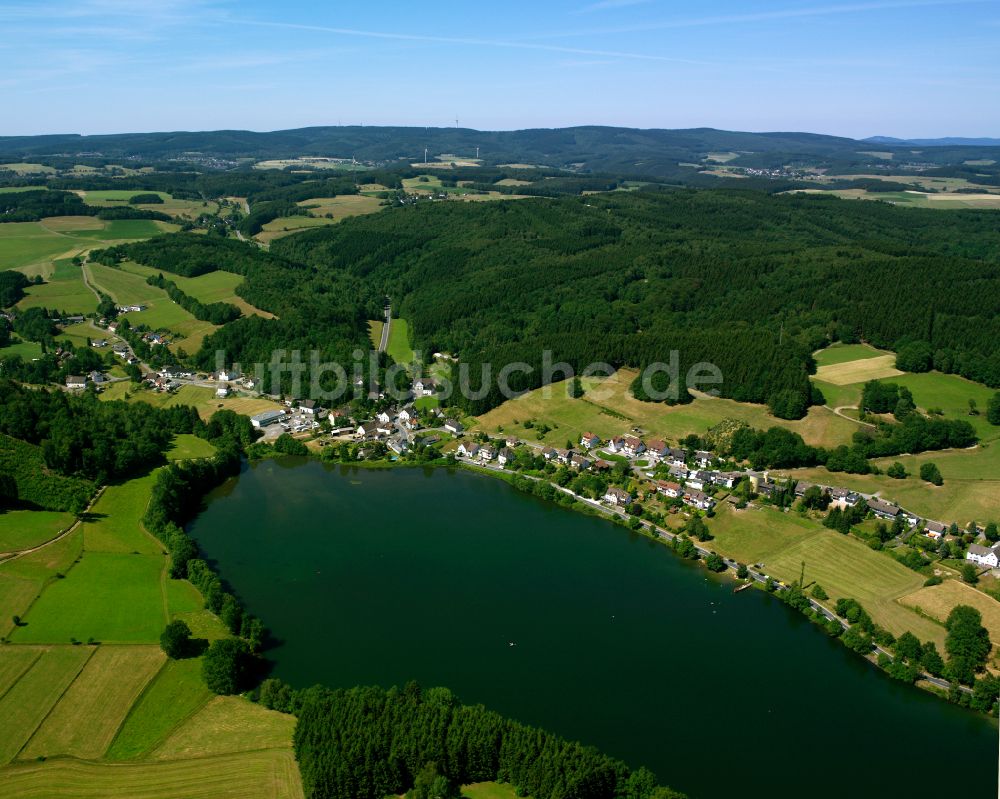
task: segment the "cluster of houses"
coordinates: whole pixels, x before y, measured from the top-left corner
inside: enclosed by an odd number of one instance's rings
[[[123,360],[126,364],[138,364],[139,362],[127,344],[123,342],[119,342],[113,345],[112,349],[115,355]]]
[[[68,390],[82,390],[86,388],[88,383],[97,386],[101,386],[109,382],[106,375],[98,371],[92,371],[87,376],[71,375],[67,376],[65,380],[65,385]]]

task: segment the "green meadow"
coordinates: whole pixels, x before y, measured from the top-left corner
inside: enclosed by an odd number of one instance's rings
[[[75,517],[69,513],[49,511],[9,510],[0,514],[0,552],[8,552],[26,549],[42,543],[54,537],[73,523]]]

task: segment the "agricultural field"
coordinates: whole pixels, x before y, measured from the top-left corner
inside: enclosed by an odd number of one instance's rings
[[[112,796],[134,799],[245,799],[252,796],[261,799],[303,799],[303,790],[291,747],[178,761],[126,764],[106,764],[63,759],[22,763],[0,769],[6,799],[103,799]]]
[[[886,351],[879,350],[866,344],[848,344],[836,343],[813,354],[818,367],[837,365],[847,362],[870,359],[892,354]]]
[[[585,397],[578,399],[568,398],[566,382],[535,390],[506,402],[475,420],[475,428],[494,435],[499,428],[529,440],[539,439],[536,430],[542,422],[552,429],[539,440],[561,448],[567,440],[578,441],[583,432],[591,431],[605,439],[626,433],[636,426],[644,434],[675,442],[691,433],[702,433],[726,418],[740,419],[757,428],[781,426],[799,433],[808,443],[819,446],[831,446],[849,442],[857,424],[838,416],[826,407],[812,407],[805,419],[794,421],[782,420],[770,415],[766,407],[719,398],[701,397],[687,405],[671,407],[659,404],[642,402],[631,396],[629,387],[637,372],[623,368],[609,378],[584,378]],[[534,421],[534,429],[524,428],[524,422]]]
[[[94,651],[94,647],[53,647],[44,650],[30,667],[0,699],[0,717],[5,721],[0,728],[0,764],[5,764],[16,757],[82,670]],[[0,658],[4,657],[8,647],[4,647],[0,652]]]
[[[171,732],[194,714],[214,696],[203,683],[201,675],[201,663],[199,659],[168,661],[151,682],[131,710],[106,754],[110,760],[132,760],[146,755],[167,738]]]
[[[53,511],[9,510],[0,514],[0,553],[17,551],[30,548],[49,540],[73,524],[75,517],[69,513]]]
[[[925,578],[895,561],[888,554],[875,552],[853,537],[845,536],[822,527],[818,522],[768,508],[738,510],[723,506],[716,517],[709,522],[709,530],[716,539],[709,545],[719,552],[745,563],[763,563],[768,574],[789,583],[798,580],[804,561],[805,565],[805,585],[818,582],[834,600],[843,597],[855,598],[865,607],[876,621],[897,635],[908,629],[923,640],[932,640],[943,647],[943,627],[927,620],[900,604],[899,599],[921,588]]]
[[[293,716],[270,710],[237,696],[216,696],[205,704],[153,751],[151,758],[158,760],[165,760],[288,746],[296,722]],[[252,729],[253,735],[246,735]]]
[[[71,643],[73,639],[87,641],[91,639],[104,643],[156,643],[166,621],[166,608],[160,580],[165,564],[164,556],[115,552],[85,551],[84,556],[65,576],[49,585],[27,613],[24,624],[10,635],[13,643]]]
[[[17,356],[25,360],[40,358],[42,354],[41,344],[30,341],[23,341],[14,336],[12,339],[12,344],[4,348],[0,348],[0,359]]]
[[[889,354],[867,357],[855,360],[849,360],[818,366],[816,376],[818,380],[838,386],[861,383],[874,379],[883,379],[899,376],[904,374],[895,368],[895,354]]]
[[[381,200],[375,198],[359,194],[357,195],[344,195],[326,198],[317,198],[301,201],[297,204],[317,217],[326,218],[329,214],[333,221],[339,221],[344,218],[357,215],[373,213],[381,209]]]
[[[195,636],[213,639],[227,634],[218,618],[203,608],[201,595],[189,582],[165,580],[165,557],[157,542],[141,530],[138,521],[145,509],[153,476],[106,488],[83,528],[35,553],[0,565],[0,614],[23,614],[24,622],[0,650],[0,777],[4,797],[84,797],[127,796],[160,799],[261,796],[302,799],[301,781],[290,749],[294,718],[267,710],[238,697],[215,697],[202,682],[200,658],[168,662],[157,641],[168,616],[190,618]],[[174,454],[206,455],[205,442],[186,435],[177,439]],[[6,588],[18,582],[31,594],[20,606],[11,606]],[[42,647],[29,643],[39,637],[66,643]],[[69,645],[71,638],[83,641],[92,635],[100,645]]]
[[[18,305],[23,308],[42,306],[70,312],[89,313],[97,309],[97,297],[85,284],[80,269],[71,263],[71,259],[92,249],[118,242],[148,238],[161,232],[176,230],[176,226],[148,220],[100,220],[94,217],[53,217],[37,222],[0,224],[0,263],[6,268],[15,268],[30,277],[39,276],[49,282],[26,289],[27,296]]]
[[[955,579],[949,579],[936,586],[924,587],[901,598],[901,602],[905,605],[919,610],[943,623],[953,608],[960,604],[972,606],[981,613],[984,625],[989,632],[991,641],[996,645],[1000,645],[1000,602],[985,594]]]
[[[369,336],[373,349],[377,349],[381,342],[381,338],[384,325],[384,320],[369,320],[368,323]]]
[[[56,755],[69,755],[85,759],[95,759],[103,756],[133,703],[167,658],[158,646],[101,646],[96,648],[79,675],[63,695],[25,746],[20,757],[25,759]]]

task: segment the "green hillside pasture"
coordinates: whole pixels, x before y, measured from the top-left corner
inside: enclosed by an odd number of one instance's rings
[[[850,442],[858,424],[838,416],[825,407],[812,407],[805,419],[794,421],[782,420],[770,415],[766,407],[719,398],[699,398],[690,404],[671,407],[656,403],[641,402],[630,395],[629,387],[637,372],[623,368],[610,378],[589,378],[582,380],[587,393],[582,399],[568,398],[565,382],[533,391],[507,402],[478,418],[476,427],[494,435],[501,426],[505,432],[532,441],[537,440],[537,429],[542,422],[552,429],[540,440],[546,444],[563,447],[567,439],[578,441],[583,432],[591,431],[605,439],[625,434],[635,425],[646,435],[676,442],[690,433],[702,434],[725,418],[741,419],[759,430],[779,426],[798,432],[809,445],[830,447]],[[523,423],[534,419],[535,427],[527,430]]]
[[[130,760],[145,756],[168,737],[178,726],[194,714],[214,696],[205,686],[201,676],[201,658],[168,661],[148,686],[130,712],[106,754],[107,758],[113,760]]]
[[[119,269],[92,262],[86,266],[92,284],[107,294],[119,305],[150,304],[158,300],[169,300],[163,290],[148,284],[144,278]]]
[[[889,354],[867,357],[835,363],[818,367],[816,374],[817,379],[840,386],[863,382],[874,379],[880,379],[896,377],[904,373],[895,368],[895,354]]]
[[[57,574],[65,574],[74,564],[82,553],[82,532],[78,529],[68,535],[35,552],[10,559],[0,564],[0,636],[7,636],[14,630],[13,615],[25,618],[31,606],[41,594],[48,583],[57,579]]]
[[[164,548],[150,535],[143,531],[141,521],[149,502],[151,490],[155,476],[151,474],[116,485],[108,486],[91,510],[88,521],[83,524],[84,536],[84,547],[88,554],[96,552],[125,553],[136,552],[145,555],[160,555]]]
[[[279,749],[160,763],[106,764],[67,760],[21,763],[0,769],[5,799],[106,799],[110,797],[128,797],[134,799],[303,799],[301,781],[291,748]]]
[[[465,799],[514,799],[518,796],[514,787],[508,784],[502,784],[494,782],[485,782],[467,785],[462,787],[461,796]]]
[[[162,667],[166,657],[158,646],[132,647],[99,646],[76,679],[64,694],[29,741],[20,755],[22,759],[60,755],[67,755],[88,759],[95,759],[103,756],[130,709],[146,685]]]
[[[170,448],[166,454],[167,459],[172,461],[213,457],[216,452],[214,445],[210,442],[191,434],[180,434],[175,436]]]
[[[75,240],[56,234],[45,228],[38,222],[0,223],[0,267],[7,269],[19,269],[29,276],[40,274],[45,277],[52,272],[25,268],[37,264],[50,264],[53,257],[77,250]]]
[[[891,354],[886,351],[877,349],[866,344],[847,344],[837,343],[813,354],[818,366],[828,366],[846,362],[866,359]]]
[[[65,577],[50,584],[31,608],[26,617],[27,624],[14,631],[11,637],[16,643],[69,643],[73,638],[82,641],[94,640],[105,643],[156,643],[166,621],[166,615],[160,581],[165,562],[163,557],[105,552],[86,552],[81,560]]]
[[[380,320],[369,320],[368,322],[369,338],[372,344],[373,349],[377,349],[381,342],[381,338],[384,325],[384,321]]]
[[[986,419],[986,410],[988,402],[998,392],[981,384],[975,383],[959,376],[934,372],[916,374],[905,374],[882,382],[895,383],[909,388],[918,407],[925,410],[936,408],[943,410],[946,417],[965,419],[971,423],[982,440],[1000,439],[1000,427],[990,425]],[[979,416],[969,416],[969,398],[977,401]]]
[[[179,229],[176,225],[155,220],[141,219],[127,219],[123,220],[110,220],[105,222],[104,230],[92,230],[80,231],[76,235],[82,238],[94,240],[100,242],[108,242],[138,240],[151,238],[166,232],[174,232]]]
[[[889,555],[873,551],[856,539],[823,528],[818,522],[766,508],[756,508],[739,511],[724,507],[708,525],[715,539],[710,546],[719,552],[745,563],[763,563],[766,572],[787,583],[798,580],[804,560],[806,585],[817,581],[833,599],[851,597],[862,603],[876,621],[897,635],[909,629],[923,640],[934,640],[939,646],[943,646],[943,628],[926,620],[898,603],[899,598],[914,591],[923,584],[924,577],[893,560]]]
[[[59,341],[68,339],[75,347],[83,347],[87,346],[87,339],[99,339],[108,335],[100,332],[85,321],[84,323],[69,325],[61,329],[55,338]]]
[[[178,728],[153,752],[152,757],[158,760],[171,760],[270,748],[282,748],[290,745],[295,724],[295,717],[270,710],[237,696],[217,696],[212,699]]]
[[[133,326],[144,325],[154,330],[169,330],[177,336],[171,343],[172,347],[182,347],[190,353],[197,350],[205,336],[217,329],[215,325],[197,319],[187,311],[168,297],[162,289],[147,284],[145,279],[136,273],[92,263],[87,265],[93,283],[111,296],[119,305],[147,305],[147,310],[122,314]]]
[[[191,278],[164,272],[165,277],[176,283],[181,290],[203,303],[224,302],[235,305],[246,315],[258,315],[270,319],[274,315],[255,307],[236,294],[236,289],[244,280],[244,276],[219,270]],[[124,262],[119,268],[145,278],[159,274],[161,270],[154,269],[134,262]]]
[[[410,364],[415,356],[409,342],[409,330],[407,320],[401,318],[391,320],[390,332],[386,352],[398,364]]]
[[[16,551],[31,548],[51,539],[71,525],[75,519],[73,514],[57,511],[11,510],[0,514],[0,553]]]
[[[6,763],[15,758],[66,690],[81,671],[93,653],[94,647],[54,647],[44,652],[31,667],[0,699],[0,718],[4,721],[0,727],[0,763]],[[10,795],[5,787],[4,796]]]
[[[36,342],[19,340],[16,335],[12,337],[13,343],[9,346],[4,348],[0,348],[0,360],[13,357],[19,357],[26,361],[33,359],[40,358],[42,354],[41,345]]]

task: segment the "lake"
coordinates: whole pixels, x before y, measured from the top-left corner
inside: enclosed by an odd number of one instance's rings
[[[666,783],[699,799],[772,791],[791,797],[873,796],[940,797],[959,789],[963,798],[996,795],[996,726],[988,720],[889,678],[769,595],[753,590],[733,595],[731,582],[675,557],[666,547],[602,519],[561,508],[517,491],[502,481],[460,470],[428,469],[367,470],[302,459],[260,461],[213,492],[189,531],[254,614],[260,617],[280,643],[268,652],[276,675],[294,685],[402,684],[409,680],[450,687],[465,703],[482,703],[506,715],[593,745],[635,766],[647,765]]]

